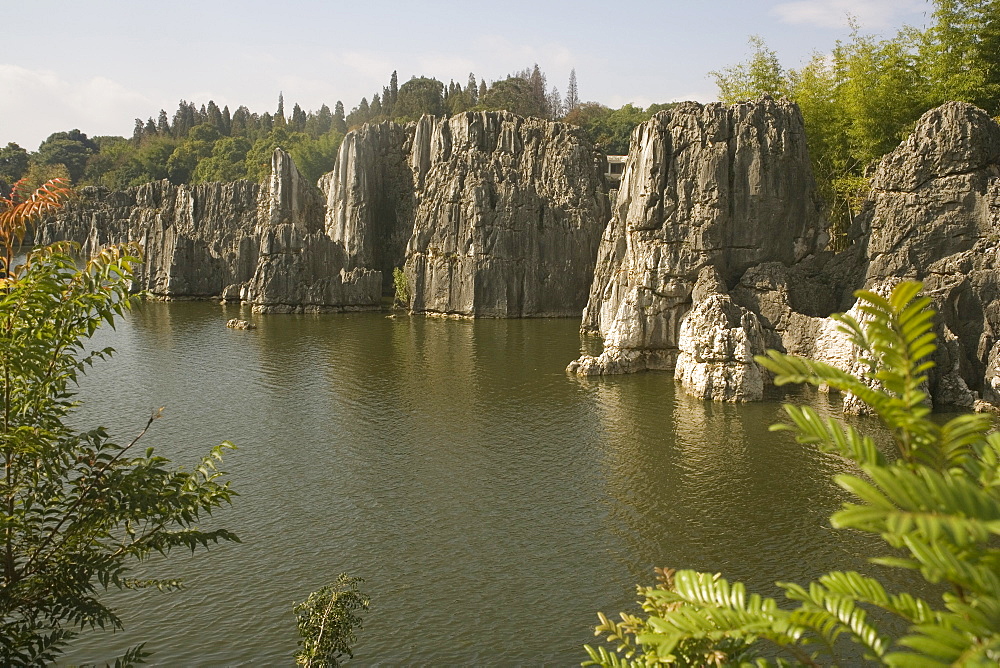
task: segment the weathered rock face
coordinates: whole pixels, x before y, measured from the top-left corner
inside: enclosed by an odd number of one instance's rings
[[[723,284],[732,287],[749,268],[767,261],[791,264],[822,248],[826,242],[825,223],[820,216],[800,113],[794,104],[767,99],[730,106],[686,103],[670,111],[662,112],[636,130],[611,221],[603,235],[589,301],[583,316],[583,330],[602,334],[606,348],[600,357],[584,357],[570,365],[570,370],[584,375],[673,368],[678,356],[681,320],[692,306],[692,293],[701,268],[714,266]]]
[[[379,273],[356,265],[340,244],[328,238],[324,233],[322,195],[316,187],[305,182],[286,153],[277,149],[272,160],[272,175],[264,186],[247,181],[174,186],[163,180],[116,193],[102,188],[85,188],[80,199],[71,203],[41,227],[36,238],[43,244],[56,240],[76,240],[88,255],[109,243],[138,242],[144,248],[145,260],[135,273],[135,288],[160,298],[206,298],[241,299],[258,311],[318,310],[378,307],[381,295],[381,277]]]
[[[890,278],[914,278],[922,281],[940,316],[938,364],[931,378],[931,391],[937,401],[970,405],[979,396],[996,405],[1000,403],[989,379],[996,376],[994,350],[1000,330],[1000,273],[996,266],[1000,248],[1000,126],[983,111],[967,104],[952,102],[924,114],[908,139],[881,161],[872,179],[872,192],[861,223],[868,232],[865,256],[868,262],[865,285]]]
[[[410,146],[412,142],[412,131],[391,121],[367,126],[347,134],[342,144],[334,170],[322,177],[319,184],[326,196],[325,228],[327,236],[340,244],[357,265],[380,271],[385,290],[392,286],[392,269],[404,265],[406,245],[412,233],[415,192],[414,175],[410,165]]]
[[[732,293],[734,301],[759,314],[769,346],[832,364],[858,375],[857,352],[833,321],[819,316],[853,307],[852,292],[859,288],[886,292],[901,279],[921,279],[939,315],[935,328],[939,343],[927,387],[935,404],[968,407],[1000,404],[997,334],[1000,329],[1000,274],[995,266],[1000,237],[1000,128],[985,112],[964,103],[948,103],[923,115],[911,136],[880,162],[873,175],[871,193],[855,226],[856,245],[841,255],[818,254],[790,267],[772,262],[748,270]],[[844,406],[857,411],[860,405],[847,396]]]
[[[305,181],[286,152],[276,151],[273,157],[268,196],[262,200],[255,235],[259,242],[259,257],[255,273],[240,294],[241,300],[251,303],[255,312],[313,311],[346,308],[373,308],[379,306],[382,289],[380,272],[360,265],[359,256],[347,250],[340,241],[327,236],[324,224],[324,204],[322,194],[315,186]]]
[[[734,303],[729,296],[715,267],[703,267],[693,292],[694,307],[682,318],[678,345],[679,351],[674,376],[688,393],[707,399],[742,402],[762,400],[766,373],[754,360],[754,356],[765,353],[764,333],[756,314]]]
[[[446,119],[422,118],[414,130],[410,162],[417,191],[412,235],[407,246],[405,271],[411,290],[412,311],[491,317],[576,316],[585,304],[601,232],[610,214],[601,160],[576,127],[523,118],[504,112],[469,112]]]
[[[76,240],[90,253],[108,243],[136,241],[144,246],[147,260],[136,276],[137,287],[162,298],[219,298],[244,301],[258,312],[377,308],[383,294],[391,294],[393,269],[406,266],[414,311],[497,317],[578,314],[585,303],[599,237],[609,212],[601,158],[574,127],[499,112],[466,113],[447,120],[426,117],[406,127],[389,122],[367,126],[346,136],[334,169],[315,186],[304,181],[286,152],[275,150],[270,179],[262,185],[246,182],[175,187],[164,181],[117,193],[95,188],[44,226],[39,241]]]

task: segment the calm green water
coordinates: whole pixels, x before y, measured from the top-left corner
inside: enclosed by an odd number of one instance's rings
[[[364,578],[373,603],[356,649],[356,665],[579,664],[599,611],[635,610],[635,583],[652,583],[654,565],[721,571],[769,595],[776,579],[804,581],[832,568],[870,569],[861,557],[876,545],[867,537],[830,530],[826,518],[845,499],[829,478],[847,465],[766,430],[782,416],[779,404],[716,405],[676,393],[670,376],[656,373],[592,380],[567,376],[563,367],[581,351],[578,322],[571,320],[446,321],[367,314],[249,316],[260,329],[234,332],[223,325],[240,310],[202,303],[151,303],[99,334],[96,344],[116,346],[117,357],[92,371],[82,384],[80,426],[108,425],[125,442],[140,429],[153,407],[167,407],[145,442],[176,462],[191,464],[221,440],[230,439],[240,447],[224,463],[240,496],[216,521],[238,532],[244,542],[146,565],[150,573],[180,575],[188,585],[183,592],[115,595],[127,632],[88,636],[66,662],[108,661],[132,643],[145,639],[156,663],[164,665],[288,665],[297,643],[292,605],[345,571]]]

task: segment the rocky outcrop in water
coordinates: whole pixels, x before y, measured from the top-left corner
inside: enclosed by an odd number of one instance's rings
[[[997,267],[1000,235],[1000,126],[982,110],[965,103],[950,102],[923,115],[912,133],[896,150],[884,157],[873,175],[871,194],[861,219],[865,267],[864,282],[866,286],[890,279],[921,279],[939,314],[937,364],[930,377],[930,392],[936,402],[972,406],[979,398],[995,406],[1000,404],[1000,394],[993,381],[997,376],[997,343],[1000,330],[1000,272]]]
[[[1000,127],[983,110],[954,101],[924,114],[909,138],[879,163],[871,178],[871,192],[851,232],[853,247],[837,255],[822,251],[822,220],[798,228],[781,224],[781,215],[746,223],[759,240],[755,259],[738,247],[733,262],[728,245],[705,240],[733,236],[705,234],[719,220],[732,220],[747,200],[736,197],[726,219],[709,206],[708,225],[684,223],[717,200],[714,192],[697,197],[698,206],[675,206],[673,195],[657,164],[679,172],[687,192],[701,192],[701,173],[718,174],[712,151],[705,151],[690,163],[665,160],[678,129],[691,127],[692,118],[679,122],[663,114],[638,132],[628,164],[646,176],[646,187],[637,187],[628,167],[614,217],[605,234],[596,278],[582,326],[605,335],[605,352],[599,357],[584,357],[569,366],[580,374],[676,367],[675,375],[688,392],[711,399],[741,400],[755,396],[756,379],[745,382],[746,391],[732,390],[749,375],[740,365],[758,345],[757,332],[765,346],[816,359],[860,375],[858,352],[828,314],[854,308],[853,291],[862,287],[886,293],[901,279],[921,280],[939,315],[936,324],[938,346],[927,388],[936,404],[981,408],[1000,405],[1000,273],[995,265],[1000,242]],[[741,118],[768,118],[764,123],[751,123],[743,132],[760,141],[749,154],[770,155],[763,147],[783,146],[793,154],[776,164],[788,166],[805,155],[782,128],[795,127],[788,105],[765,100],[753,106],[739,105],[729,111]],[[738,184],[779,208],[789,195],[767,197],[761,172],[775,177],[777,168],[753,169],[764,157],[747,161],[727,181],[715,175],[721,194]],[[702,279],[692,288],[693,263],[717,268],[716,279]],[[682,219],[655,227],[662,201],[664,211],[684,212]],[[796,181],[804,188],[794,200],[812,201],[807,174]],[[706,108],[688,107],[682,112],[698,119],[710,116]],[[692,146],[712,146],[707,140],[679,144],[681,154]],[[780,143],[765,139],[775,132],[790,138]],[[846,409],[858,410],[861,405],[846,396]],[[809,167],[802,161],[797,168],[805,174]]]
[[[163,180],[116,193],[103,188],[84,188],[79,198],[43,224],[36,237],[42,243],[65,239],[80,243],[87,255],[110,243],[138,242],[144,248],[144,263],[137,269],[133,287],[163,299],[196,299],[219,298],[249,303],[255,311],[312,311],[378,307],[381,296],[381,275],[358,265],[342,247],[324,234],[322,196],[316,187],[304,181],[287,153],[278,149],[272,157],[272,175],[263,186],[249,181],[175,186]]]
[[[747,269],[765,262],[794,263],[825,246],[825,223],[820,215],[800,114],[795,104],[765,98],[757,102],[734,105],[684,103],[673,110],[661,112],[636,130],[612,217],[602,239],[597,267],[582,325],[584,331],[603,335],[604,351],[599,357],[585,356],[570,365],[569,370],[584,375],[630,372],[646,369],[673,369],[679,356],[682,320],[694,304],[692,294],[702,268],[713,267],[723,285],[734,286]],[[690,348],[708,350],[716,344],[704,341]],[[698,313],[698,317],[719,321],[720,314]],[[710,310],[723,308],[716,300]]]
[[[692,294],[693,308],[681,319],[675,377],[689,394],[712,400],[740,402],[762,400],[766,373],[754,360],[754,356],[763,354],[766,348],[762,328],[756,314],[734,303],[728,293],[715,266],[707,266],[701,270]]]
[[[391,294],[393,268],[406,268],[413,312],[499,317],[577,315],[585,303],[600,234],[609,214],[602,159],[575,127],[499,112],[477,112],[441,119],[426,117],[406,127],[389,122],[363,127],[344,138],[335,168],[315,185],[305,182],[286,152],[275,150],[270,179],[262,185],[248,182],[175,186],[163,181],[120,192],[86,188],[83,197],[44,225],[39,241],[78,240],[89,253],[108,243],[137,241],[145,248],[145,264],[136,275],[136,287],[162,298],[222,298],[251,304],[256,311],[312,311],[379,307],[383,295]]]

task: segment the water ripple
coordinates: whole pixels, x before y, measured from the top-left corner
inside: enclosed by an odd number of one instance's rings
[[[81,425],[105,424],[118,434],[132,434],[153,405],[168,407],[149,441],[178,462],[190,463],[223,438],[240,447],[225,463],[241,496],[214,521],[240,533],[244,543],[148,563],[146,569],[185,578],[189,587],[178,595],[115,595],[127,632],[85,639],[68,661],[107,661],[132,643],[145,639],[160,665],[288,665],[296,643],[292,605],[343,571],[366,578],[373,604],[355,653],[358,664],[578,664],[598,611],[634,610],[634,583],[651,581],[653,565],[722,570],[769,594],[777,578],[803,579],[829,567],[863,568],[864,540],[830,531],[825,520],[843,498],[828,476],[844,466],[765,429],[782,415],[777,405],[717,406],[680,396],[666,373],[593,380],[568,377],[562,367],[580,351],[576,322],[565,320],[459,322],[365,314],[257,316],[242,312],[259,326],[256,331],[228,331],[222,323],[240,313],[207,304],[147,304],[113,331],[101,331],[94,345],[116,345],[119,355],[83,380]]]

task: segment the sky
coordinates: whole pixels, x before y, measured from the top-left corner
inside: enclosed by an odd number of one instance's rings
[[[891,36],[904,24],[926,27],[932,7],[926,0],[860,0],[734,1],[622,0],[555,2],[540,0],[409,0],[404,2],[317,0],[173,1],[169,2],[60,0],[18,2],[1,1],[5,35],[0,44],[0,146],[13,141],[32,152],[50,133],[78,128],[89,135],[131,135],[135,118],[156,117],[161,108],[171,117],[181,99],[201,105],[211,100],[234,111],[241,103],[256,112],[273,111],[282,92],[288,114],[295,102],[308,111],[342,100],[347,111],[386,86],[394,69],[401,84],[414,75],[466,83],[469,73],[492,82],[536,63],[563,95],[572,68],[576,71],[580,98],[614,107],[684,100],[713,101],[718,93],[710,73],[746,60],[749,35],[760,35],[788,69],[801,66],[815,51],[826,53],[849,34],[848,17],[852,15],[866,32]]]

